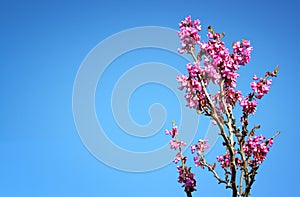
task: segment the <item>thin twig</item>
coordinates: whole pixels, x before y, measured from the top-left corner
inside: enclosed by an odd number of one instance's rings
[[[222,183],[226,184],[226,187],[231,188],[231,187],[228,181],[221,179],[218,174],[213,168],[211,165],[206,162],[205,158],[201,155],[200,158],[201,156],[201,160],[204,166],[208,168],[208,170],[212,172],[214,176],[219,182],[219,184]]]
[[[240,178],[239,191],[240,194],[242,194],[243,188],[242,190],[243,186],[242,187],[243,183],[243,171],[241,171]]]

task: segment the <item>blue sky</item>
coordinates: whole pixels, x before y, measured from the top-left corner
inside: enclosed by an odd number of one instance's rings
[[[0,130],[0,196],[99,196],[103,197],[128,196],[158,197],[167,196],[185,196],[177,180],[176,166],[172,164],[150,172],[135,173],[114,169],[96,159],[86,148],[79,137],[73,118],[72,105],[72,94],[75,77],[83,60],[94,47],[106,38],[126,29],[142,26],[160,26],[177,29],[177,25],[186,15],[201,19],[203,30],[210,24],[217,30],[226,33],[225,41],[229,47],[234,40],[249,39],[254,47],[251,64],[241,69],[239,87],[245,92],[249,91],[249,83],[253,74],[263,75],[265,71],[273,69],[275,65],[280,64],[279,77],[275,79],[270,92],[260,103],[256,116],[252,118],[253,122],[262,125],[261,132],[268,137],[278,130],[282,133],[275,141],[274,146],[260,169],[251,196],[300,196],[296,189],[300,186],[298,181],[299,171],[298,143],[299,137],[298,119],[299,104],[298,79],[300,72],[298,65],[299,39],[300,32],[299,23],[299,3],[295,1],[194,1],[140,1],[18,1],[13,0],[0,2],[1,47],[0,86],[1,91]],[[109,103],[113,85],[119,77],[134,65],[147,62],[160,62],[171,65],[183,73],[186,62],[177,55],[160,50],[142,49],[127,53],[115,60],[100,79],[95,96],[95,105],[99,120],[108,137],[122,148],[134,151],[148,151],[159,148],[168,142],[169,138],[163,134],[163,130],[170,127],[171,119],[180,119],[178,103],[173,92],[158,84],[147,84],[139,88],[133,93],[129,103],[129,110],[134,121],[138,124],[143,125],[149,122],[148,108],[152,103],[159,102],[167,109],[166,120],[160,132],[149,138],[138,138],[125,134],[116,123],[113,118]],[[193,196],[223,196],[228,193],[223,186],[217,184],[213,177],[205,171],[194,168],[198,181],[197,192]],[[207,128],[208,121],[201,118],[198,136],[204,135],[199,131]],[[221,147],[217,146],[208,154],[208,159],[213,160]],[[125,157],[115,162],[128,162]],[[202,38],[207,32],[203,31]]]

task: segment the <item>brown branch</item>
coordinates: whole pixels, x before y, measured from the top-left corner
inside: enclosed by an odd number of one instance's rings
[[[218,174],[210,164],[207,164],[207,163],[204,157],[202,156],[204,155],[199,155],[201,158],[202,164],[206,167],[207,167],[208,170],[213,173],[214,177],[219,181],[219,184],[223,183],[226,184],[226,187],[231,188],[231,187],[228,181],[221,179]]]
[[[240,178],[239,190],[239,194],[242,194],[243,188],[242,190],[243,186],[242,187],[243,183],[243,171],[241,171]]]
[[[233,134],[234,130],[232,126],[232,123],[231,116],[228,110],[227,106],[225,102],[224,87],[224,80],[222,80],[219,85],[220,87],[220,93],[221,101],[225,112],[226,118],[227,116],[227,121],[225,121],[225,124],[228,130],[229,138],[229,142],[228,140],[224,142],[226,143],[230,154],[230,158],[231,176],[231,184],[233,193],[233,197],[237,196],[236,174],[236,169],[237,171],[235,160],[235,154],[234,143]],[[225,138],[227,139],[227,135]]]
[[[242,196],[244,197],[248,197],[250,195],[250,191],[253,184],[255,180],[255,176],[257,173],[257,169],[258,171],[259,166],[254,167],[256,168],[252,168],[251,172],[249,174],[250,181],[249,184],[246,185],[245,191]]]
[[[240,145],[238,153],[240,154],[242,161],[243,166],[241,170],[241,173],[244,174],[245,182],[246,187],[248,184],[249,186],[250,180],[249,182],[248,171],[248,163],[245,157],[245,154],[243,149],[244,143],[244,138],[242,138],[239,143]]]
[[[199,61],[198,60],[194,53],[194,50],[190,50],[189,52],[192,56],[195,62]]]
[[[192,197],[192,193],[189,191],[185,191],[187,196],[188,197]]]
[[[271,138],[273,139],[279,135],[280,133],[280,131],[277,131]]]

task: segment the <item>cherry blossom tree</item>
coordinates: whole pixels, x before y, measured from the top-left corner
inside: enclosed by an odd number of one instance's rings
[[[240,68],[250,62],[251,52],[253,48],[248,40],[237,41],[232,44],[232,51],[231,53],[222,40],[225,35],[224,33],[217,33],[209,25],[207,37],[209,41],[202,41],[199,33],[201,30],[200,20],[192,20],[190,16],[184,19],[179,25],[180,30],[178,34],[180,38],[182,47],[178,50],[180,54],[187,53],[193,57],[194,62],[186,64],[186,69],[189,74],[182,74],[176,78],[180,85],[179,89],[185,91],[185,98],[187,102],[187,107],[195,110],[199,113],[209,117],[217,127],[223,142],[224,149],[224,154],[217,156],[216,160],[223,172],[222,176],[216,169],[217,164],[207,162],[205,156],[205,152],[209,147],[209,143],[207,139],[199,140],[198,143],[191,146],[191,153],[195,155],[193,159],[196,167],[209,170],[217,180],[219,184],[224,184],[227,189],[232,189],[232,197],[248,197],[249,195],[259,168],[265,159],[273,144],[273,140],[279,133],[279,131],[275,133],[273,137],[267,138],[261,135],[256,135],[256,132],[261,126],[256,124],[253,128],[249,128],[249,116],[254,115],[257,109],[258,101],[264,97],[269,92],[272,82],[272,78],[277,76],[278,66],[271,72],[266,72],[265,76],[260,78],[254,75],[253,80],[250,84],[252,91],[244,96],[241,91],[237,89],[236,83],[239,76],[238,71]],[[166,130],[166,134],[171,135],[170,147],[178,152],[173,162],[178,164],[177,169],[179,174],[178,181],[183,187],[187,197],[191,197],[193,192],[196,191],[196,182],[195,175],[187,164],[187,156],[183,155],[182,147],[187,145],[178,138],[178,128],[173,120],[171,130]],[[212,95],[209,90],[208,87],[211,82],[219,87],[218,93]],[[242,111],[242,116],[237,120],[232,112],[239,105]]]

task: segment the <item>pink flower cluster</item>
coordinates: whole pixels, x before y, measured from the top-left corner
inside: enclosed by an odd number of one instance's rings
[[[273,144],[273,140],[274,139],[270,138],[266,140],[266,138],[262,136],[256,136],[252,137],[249,137],[246,142],[243,146],[243,150],[247,158],[248,162],[248,163],[252,168],[257,166],[261,164],[265,160],[266,156],[270,149],[270,148]],[[228,168],[230,165],[230,155],[231,154],[227,153],[226,154],[218,156],[217,155],[217,160],[220,164],[223,169]],[[238,166],[242,166],[243,164],[242,160],[240,158],[236,157],[235,156],[235,161],[237,165]],[[236,156],[236,151],[235,154]]]
[[[255,75],[254,74],[253,80],[255,80],[255,81],[250,83],[252,89],[255,94],[255,97],[259,99],[261,99],[263,96],[269,92],[271,84],[272,84],[272,79],[268,79],[264,80],[265,79],[261,78],[258,80],[258,77]],[[254,82],[257,81],[259,82]]]
[[[242,40],[242,42],[238,41],[238,42],[233,43],[233,50],[234,52],[232,56],[235,63],[236,64],[241,65],[245,65],[245,64],[250,62],[251,51],[253,50],[253,47],[250,46],[250,41],[246,40]]]
[[[220,33],[215,33],[209,32],[208,35],[209,41],[201,43],[201,50],[207,52],[213,60],[213,64],[217,66],[221,73],[222,77],[226,79],[225,81],[225,85],[234,88],[236,87],[236,82],[238,75],[237,70],[239,69],[239,65],[244,65],[250,61],[251,51],[254,49],[250,45],[250,41],[246,40],[243,40],[242,43],[238,41],[233,44],[233,54],[229,54],[228,50],[225,46],[223,41],[220,40]]]
[[[179,89],[181,90],[186,89],[185,97],[187,101],[187,106],[201,111],[203,107],[207,105],[207,99],[204,92],[203,92],[199,76],[201,76],[205,87],[208,85],[210,80],[214,81],[212,82],[217,84],[217,80],[221,77],[220,76],[216,71],[212,64],[211,64],[205,60],[204,67],[200,67],[200,62],[196,62],[195,64],[187,63],[186,68],[189,74],[189,76],[185,75],[180,75],[176,78],[180,85]]]
[[[193,145],[190,147],[191,149],[192,154],[196,153],[195,152],[196,150],[198,155],[203,155],[203,154],[209,147],[208,143],[207,145],[208,139],[200,140],[202,139],[200,139],[197,144]]]
[[[170,140],[169,144],[170,144],[171,149],[177,150],[178,149],[183,146],[186,146],[186,143],[182,141],[179,141],[175,139],[171,139],[173,140]]]
[[[166,128],[165,132],[166,134],[171,136],[173,139],[178,133],[178,127],[177,126],[173,126],[171,130],[167,130]]]
[[[228,88],[226,92],[226,97],[225,95],[226,100],[226,104],[227,103],[232,106],[235,106],[237,102],[237,101],[241,100],[242,96],[242,92],[238,90],[234,90],[233,88]]]
[[[198,157],[200,156],[196,156],[192,159],[194,159],[194,164],[195,162],[196,167],[200,167],[204,169],[204,163],[200,160],[202,159]]]
[[[200,43],[200,36],[197,34],[201,31],[200,21],[198,20],[192,21],[191,16],[187,17],[179,24],[180,30],[178,34],[181,40],[182,48],[178,50],[181,53],[185,52],[190,53],[194,53],[196,44],[200,46],[200,50],[197,56],[198,60],[195,60],[195,64],[188,63],[186,66],[189,75],[182,75],[177,77],[177,80],[180,84],[179,90],[186,89],[185,97],[187,101],[187,106],[200,111],[209,103],[202,89],[200,81],[202,80],[204,87],[205,87],[209,84],[210,80],[214,83],[218,83],[221,78],[224,79],[224,89],[226,89],[228,101],[230,100],[229,104],[234,104],[235,106],[237,100],[241,100],[241,91],[235,91],[237,79],[239,75],[237,72],[241,64],[244,65],[250,61],[251,52],[253,49],[250,45],[250,41],[246,40],[238,41],[233,44],[233,52],[231,55],[221,39],[222,35],[215,33],[211,29],[208,35],[209,41]],[[256,103],[249,103],[246,98],[242,104],[247,108],[252,108],[249,105]],[[225,106],[219,105],[220,110]],[[200,65],[201,60],[203,60],[203,66]]]
[[[230,165],[230,154],[228,153],[223,155],[217,156],[217,160],[220,164],[222,168],[228,168]]]
[[[196,188],[196,181],[194,177],[196,175],[190,172],[190,168],[188,168],[184,166],[177,166],[177,170],[179,174],[178,181],[179,183],[183,183],[185,184],[181,187],[184,187],[186,192],[191,192],[196,191],[195,186]]]
[[[176,165],[179,161],[182,161],[182,163],[186,163],[187,157],[186,156],[182,156],[182,155],[180,152],[176,154],[176,156],[173,160],[173,161]]]
[[[257,102],[257,101],[252,99],[252,98],[248,96],[246,97],[241,99],[240,102],[240,106],[241,106],[244,113],[248,114],[252,113],[250,114],[254,114],[256,112]]]
[[[251,159],[250,160],[249,165],[252,167],[259,165],[265,160],[266,156],[270,149],[270,148],[273,144],[273,140],[274,139],[270,138],[266,140],[266,138],[262,136],[256,136],[254,137],[249,137],[243,147],[243,151],[244,151],[246,156]]]
[[[196,20],[192,21],[190,16],[188,16],[179,24],[180,32],[179,30],[178,34],[181,40],[181,44],[182,48],[177,50],[180,52],[178,53],[190,52],[195,46],[195,44],[200,44],[200,37],[198,33],[201,29],[200,20]]]
[[[186,143],[182,141],[179,141],[176,137],[178,134],[178,127],[174,125],[171,130],[167,130],[167,128],[165,132],[168,136],[169,134],[172,138],[169,143],[170,144],[170,148],[176,150],[178,150],[179,149],[180,151],[175,157],[173,161],[174,163],[178,163],[179,161],[183,161],[184,164],[186,160],[186,157],[182,156],[181,150],[180,149],[184,146],[186,146]]]
[[[181,187],[184,187],[186,192],[189,193],[196,191],[196,185],[195,174],[191,173],[191,168],[189,168],[185,166],[187,159],[187,157],[183,156],[182,153],[181,147],[184,146],[186,146],[186,143],[178,140],[177,137],[178,133],[178,129],[176,125],[175,126],[173,121],[173,126],[171,130],[166,130],[166,134],[171,136],[172,138],[172,140],[170,142],[170,147],[175,150],[179,149],[179,151],[173,161],[173,162],[177,164],[180,160],[182,165],[177,167],[179,175],[178,180],[179,183],[183,183],[183,186]]]
[[[217,68],[219,71],[221,75],[225,80],[226,85],[235,88],[236,86],[236,80],[239,75],[238,75],[237,71],[240,67],[238,65],[234,63],[234,61],[231,57],[227,48],[225,47],[224,42],[219,39],[219,36],[208,36],[214,38],[216,37],[218,39],[212,39],[207,42],[205,42],[201,43],[201,51],[205,51],[209,54],[213,61],[213,63]]]
[[[207,104],[207,100],[202,90],[201,85],[198,79],[195,78],[197,77],[189,77],[185,75],[181,75],[177,77],[177,81],[182,85],[178,88],[181,89],[181,90],[185,88],[186,88],[185,98],[187,101],[187,106],[191,108],[193,108],[197,110],[202,110],[202,107],[206,105]],[[196,71],[197,73],[197,66],[189,64],[188,63],[187,68],[192,76]]]
[[[225,91],[225,103],[227,108],[229,108],[229,106],[233,107],[236,106],[237,101],[240,101],[242,99],[242,95],[241,91],[237,90],[235,90],[232,88],[227,88]],[[213,96],[213,101],[216,107],[217,113],[225,113],[224,108],[220,95],[220,93],[218,93]]]
[[[217,155],[217,160],[220,164],[223,169],[224,167],[224,169],[229,167],[230,165],[230,155],[231,154],[227,153],[226,154],[218,156]],[[237,166],[241,166],[242,164],[242,160],[236,157],[235,158],[235,164],[236,162]],[[236,154],[236,150],[234,154],[235,156]]]
[[[200,139],[197,144],[193,145],[191,145],[191,151],[193,155],[196,151],[198,156],[193,157],[195,165],[198,167],[200,166],[200,167],[204,168],[204,165],[202,161],[201,156],[202,158],[204,153],[209,147],[208,143],[207,145],[208,139],[200,140],[202,139]],[[200,155],[200,159],[199,157]]]
[[[253,92],[244,98],[240,99],[240,107],[241,105],[243,109],[242,109],[245,114],[250,114],[250,113],[254,114],[256,110],[257,104],[257,100],[256,102],[255,98],[260,99],[266,94],[269,92],[271,84],[272,84],[272,79],[267,79],[270,77],[276,77],[277,75],[277,70],[274,70],[276,71],[266,73],[265,78],[259,78],[255,75],[254,74],[253,79],[254,81],[250,83],[251,88]],[[242,119],[243,121],[243,116]]]

